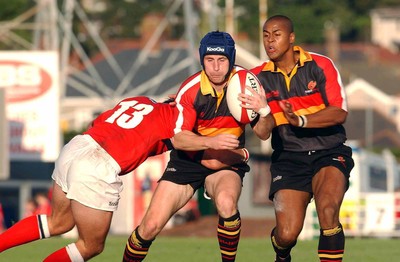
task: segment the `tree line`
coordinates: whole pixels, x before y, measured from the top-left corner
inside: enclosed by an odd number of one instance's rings
[[[375,8],[388,7],[400,7],[398,0],[284,0],[274,1],[268,0],[267,16],[278,14],[287,15],[294,21],[297,41],[302,43],[318,44],[324,42],[324,27],[327,22],[336,24],[340,30],[340,38],[342,42],[368,42],[370,38],[370,11]],[[87,10],[89,18],[93,21],[97,21],[100,26],[100,34],[104,39],[131,38],[140,38],[140,25],[144,16],[149,13],[164,13],[175,0],[148,0],[144,1],[134,0],[99,0],[104,8],[97,11]],[[246,32],[251,40],[258,42],[261,35],[258,12],[259,0],[234,0],[236,17],[235,22],[237,32]],[[5,21],[13,19],[35,5],[37,0],[0,0],[0,21]],[[168,33],[170,38],[180,38],[183,34],[185,29],[183,9],[181,7],[171,20],[171,25]],[[219,14],[217,20],[219,28],[224,28],[224,12],[225,0],[215,0]],[[209,14],[203,14],[200,7],[202,1],[193,1],[193,6],[198,20]],[[83,28],[75,17],[74,30],[77,35]],[[13,49],[12,45],[8,46],[2,41],[0,49]],[[65,0],[58,0],[57,1],[60,11]],[[19,34],[26,38],[32,37],[21,30]],[[88,48],[96,48],[87,43]],[[76,3],[83,3],[80,0]]]

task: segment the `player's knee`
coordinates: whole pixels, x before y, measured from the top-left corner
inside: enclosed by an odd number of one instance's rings
[[[103,245],[99,244],[100,245],[91,245],[84,250],[81,255],[85,260],[85,261],[90,259],[100,254],[101,254],[104,249],[104,243]]]
[[[336,226],[337,226],[339,219],[339,208],[335,206],[331,205],[328,205],[324,207],[326,208],[321,208],[317,210],[318,215],[320,223],[320,226],[323,228],[332,228]]]
[[[64,219],[65,220],[62,219],[48,217],[48,225],[50,233],[53,236],[62,234],[66,233],[71,230],[72,230],[75,225],[76,224],[72,221],[74,220]]]
[[[318,214],[323,217],[333,217],[337,215],[339,210],[339,208],[335,205],[326,205],[325,207],[318,210]]]
[[[342,200],[341,199],[337,199],[333,196],[331,197],[322,197],[316,201],[317,212],[322,215],[326,214],[330,216],[337,214],[339,211]]]
[[[87,248],[84,253],[86,254],[83,256],[85,259],[85,261],[90,259],[102,253],[104,249],[104,243],[102,244],[97,243],[97,245],[89,245],[91,246]]]
[[[277,242],[279,246],[281,246],[285,247],[293,245],[297,240],[298,235],[296,232],[285,229],[286,230],[275,230],[275,234],[274,235]]]
[[[103,242],[102,244],[96,245],[97,246],[93,248],[92,251],[92,255],[93,255],[92,257],[96,256],[103,252],[105,246]]]
[[[216,197],[215,202],[215,204],[218,211],[219,215],[226,218],[226,217],[230,217],[237,213],[237,204],[236,199],[232,196],[228,194],[220,194]]]
[[[81,255],[84,259],[86,261],[102,253],[104,249],[105,245],[105,242],[103,241],[92,240],[88,241],[82,241],[82,239],[80,239],[76,244]]]
[[[140,226],[139,234],[143,239],[148,240],[155,238],[159,233],[162,230],[163,226],[160,222],[155,219],[148,219],[147,221],[143,221],[143,222]]]

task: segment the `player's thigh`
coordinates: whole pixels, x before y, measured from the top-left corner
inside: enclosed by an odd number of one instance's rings
[[[75,223],[73,217],[70,204],[70,200],[66,197],[65,192],[62,191],[61,187],[54,182],[52,192],[52,200],[51,204],[52,210],[50,217],[48,217],[48,222],[49,230],[51,235],[58,235],[66,232],[72,229]]]
[[[287,189],[283,189],[275,193],[273,201],[275,211],[277,228],[290,232],[294,232],[295,235],[300,233],[302,228],[306,213],[307,207],[311,198],[310,193],[302,191]]]
[[[78,230],[79,236],[79,240],[84,242],[84,249],[96,249],[100,246],[103,246],[110,227],[113,213],[112,211],[108,211],[97,209],[92,208],[84,205],[75,200],[71,200],[71,206],[76,225]]]
[[[340,207],[342,203],[346,189],[347,184],[347,180],[343,173],[337,168],[332,166],[328,166],[321,169],[314,177],[312,182],[315,202],[317,211],[321,226],[325,227],[333,227],[338,223]]]
[[[312,183],[314,198],[318,201],[321,199],[330,199],[336,202],[341,202],[343,198],[344,194],[346,190],[347,180],[343,173],[335,167],[331,166],[327,166],[320,169],[317,173],[313,178]]]
[[[167,222],[170,217],[187,203],[192,197],[194,193],[193,188],[189,185],[183,185],[174,183],[170,181],[165,180],[161,180],[158,184],[153,195],[147,212],[145,217],[150,217],[155,218],[159,220]]]
[[[205,182],[205,187],[208,195],[214,199],[217,199],[221,194],[230,196],[234,198],[234,199],[238,199],[240,195],[242,186],[242,180],[240,176],[235,172],[231,170],[220,170],[206,177]]]

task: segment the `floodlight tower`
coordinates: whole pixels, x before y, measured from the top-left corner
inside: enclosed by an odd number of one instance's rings
[[[33,39],[33,50],[58,50],[59,46],[59,38],[57,22],[58,21],[57,17],[58,13],[57,5],[57,1],[49,0],[36,0],[37,4],[37,8],[38,12],[36,13],[34,26]]]

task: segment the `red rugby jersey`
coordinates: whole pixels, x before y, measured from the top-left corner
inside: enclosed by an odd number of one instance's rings
[[[167,104],[157,103],[149,98],[145,97],[131,97],[123,100],[116,105],[113,109],[106,111],[101,114],[93,121],[93,125],[83,134],[88,134],[114,158],[121,168],[120,176],[128,173],[136,168],[149,157],[162,153],[168,150],[167,145],[162,141],[172,137],[177,111],[175,108]]]

